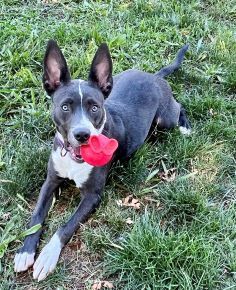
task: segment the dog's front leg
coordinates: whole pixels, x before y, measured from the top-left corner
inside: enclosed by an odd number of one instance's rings
[[[97,190],[92,193],[90,192],[84,192],[82,195],[82,199],[78,207],[75,212],[67,223],[60,228],[53,236],[47,245],[43,249],[36,261],[33,267],[34,269],[33,275],[34,279],[38,279],[38,281],[45,279],[49,273],[53,271],[56,265],[63,247],[70,239],[75,231],[79,228],[80,224],[84,222],[95,209],[99,205],[101,198],[101,190]]]
[[[53,199],[53,193],[58,187],[62,181],[62,179],[58,177],[53,169],[50,159],[49,163],[49,167],[47,177],[40,191],[39,197],[29,225],[29,228],[37,224],[41,224],[42,225],[47,215]],[[26,237],[23,246],[19,250],[16,255],[14,261],[15,266],[14,267],[15,272],[26,271],[29,267],[33,265],[34,259],[35,254],[42,230],[42,228],[35,233]]]

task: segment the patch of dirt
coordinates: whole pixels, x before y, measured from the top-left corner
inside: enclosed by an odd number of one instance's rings
[[[63,273],[63,277],[65,277],[65,280],[61,278],[58,282],[58,287],[63,286],[63,290],[75,289],[82,290],[88,289],[87,284],[91,285],[100,277],[101,269],[97,267],[101,262],[100,257],[97,255],[89,253],[84,243],[80,239],[79,234],[73,236],[73,238],[67,245],[63,250],[55,272]],[[16,274],[14,281],[16,288],[12,288],[14,289],[35,290],[48,289],[47,286],[42,286],[42,283],[37,286],[33,278],[32,266],[28,271],[21,273]],[[11,259],[13,262],[13,254]],[[49,281],[48,287],[51,283]],[[47,277],[45,281],[47,283]]]

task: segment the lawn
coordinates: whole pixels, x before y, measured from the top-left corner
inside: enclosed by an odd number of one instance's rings
[[[0,201],[0,289],[90,289],[95,282],[108,281],[114,285],[114,289],[185,289],[189,290],[212,289],[236,289],[236,72],[236,1],[205,0],[120,1],[35,1],[0,0]],[[178,129],[167,132],[155,132],[129,161],[115,164],[110,175],[101,206],[74,236],[63,252],[55,272],[40,284],[33,280],[31,271],[15,275],[13,268],[13,258],[22,241],[19,235],[25,230],[36,201],[39,190],[45,177],[47,162],[55,130],[50,115],[51,100],[41,88],[42,62],[47,40],[52,38],[57,40],[67,59],[73,78],[86,78],[93,55],[101,42],[108,42],[114,63],[114,74],[129,68],[138,68],[152,73],[172,61],[178,49],[187,42],[191,45],[181,69],[169,78],[175,97],[185,106],[193,128],[193,134],[188,137],[181,135]],[[47,242],[59,226],[71,215],[79,201],[79,192],[71,182],[63,184],[62,194],[47,218],[40,248]],[[7,239],[13,240],[7,247]],[[130,207],[133,197],[135,205]]]

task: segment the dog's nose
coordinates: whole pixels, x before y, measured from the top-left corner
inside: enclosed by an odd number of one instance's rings
[[[81,143],[83,143],[87,141],[88,141],[89,138],[91,133],[89,129],[85,128],[78,128],[73,131],[73,132],[75,139]]]

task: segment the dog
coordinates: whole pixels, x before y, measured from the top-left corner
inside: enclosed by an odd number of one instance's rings
[[[58,190],[65,177],[73,180],[81,193],[81,200],[76,210],[67,223],[60,227],[35,261],[35,255],[42,229],[26,237],[22,247],[17,253],[14,260],[16,272],[25,271],[33,265],[33,278],[39,281],[45,279],[55,268],[62,249],[68,242],[72,236],[87,219],[100,203],[108,172],[112,162],[117,159],[130,157],[144,142],[153,124],[161,129],[170,129],[178,125],[182,134],[189,134],[191,129],[185,110],[173,97],[171,89],[165,78],[179,68],[188,49],[188,45],[183,46],[179,51],[173,64],[166,66],[156,73],[152,74],[134,69],[127,70],[117,75],[112,78],[112,61],[108,47],[105,43],[100,45],[93,59],[87,81],[78,79],[72,80],[66,61],[57,43],[53,40],[49,40],[44,59],[43,85],[48,95],[52,97],[53,106],[52,117],[57,130],[54,140],[52,152],[48,164],[47,177],[41,189],[38,200],[30,221],[29,227],[39,224],[43,224],[53,200],[53,193]],[[101,167],[94,167],[84,161],[80,154],[80,146],[87,143],[90,136],[101,134],[117,139],[119,145],[111,162]]]

